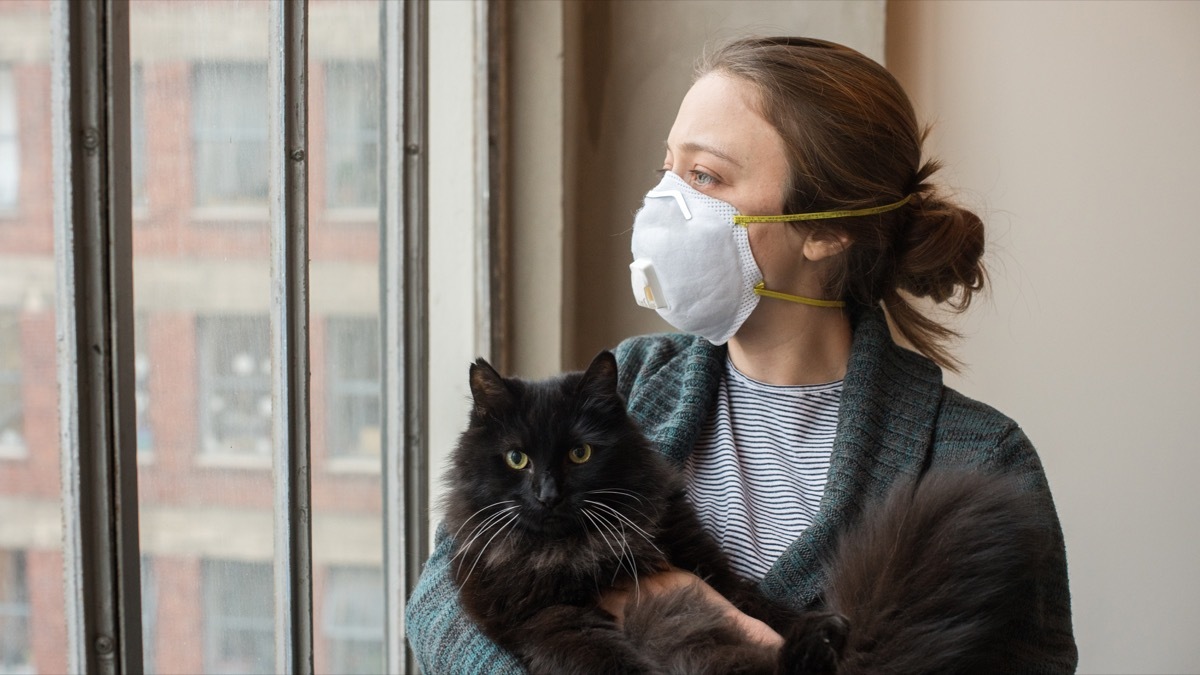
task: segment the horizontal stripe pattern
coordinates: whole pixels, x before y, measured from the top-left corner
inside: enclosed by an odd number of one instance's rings
[[[789,545],[812,523],[825,490],[842,389],[842,382],[808,386],[779,386],[756,381],[739,372],[727,358],[724,376],[719,385],[715,410],[708,416],[686,465],[690,497],[705,528],[715,537],[739,573],[751,579],[762,579]]]

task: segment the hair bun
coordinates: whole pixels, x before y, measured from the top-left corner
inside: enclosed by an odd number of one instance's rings
[[[986,272],[982,262],[985,245],[984,225],[980,218],[971,211],[939,198],[929,184],[921,183],[917,188],[909,209],[911,220],[907,228],[902,228],[897,245],[898,259],[894,278],[897,287],[915,296],[929,298],[938,303],[949,302],[960,311],[969,305],[972,295],[985,287]],[[937,169],[927,164],[920,173],[926,175]]]

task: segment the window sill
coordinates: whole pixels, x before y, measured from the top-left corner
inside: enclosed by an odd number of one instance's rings
[[[379,209],[375,207],[333,207],[326,210],[324,214],[324,221],[330,225],[341,226],[375,226],[379,220]]]
[[[329,458],[326,463],[326,468],[329,473],[343,475],[379,475],[381,471],[381,458],[377,456],[335,456]]]
[[[27,446],[23,444],[0,444],[0,460],[15,461],[22,461],[29,459],[29,454]]]
[[[272,466],[272,460],[271,456],[208,452],[204,452],[196,456],[195,465],[202,468],[212,468],[246,470],[270,470]]]
[[[219,225],[227,223],[240,223],[247,222],[264,223],[268,221],[270,215],[269,208],[265,205],[260,206],[217,206],[195,207],[191,210],[190,216],[193,223],[204,225]]]

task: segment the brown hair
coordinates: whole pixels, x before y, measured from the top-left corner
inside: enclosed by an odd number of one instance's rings
[[[812,235],[845,234],[852,243],[840,257],[841,263],[826,282],[827,292],[860,309],[883,303],[899,333],[922,353],[952,371],[961,365],[945,345],[959,334],[919,311],[902,292],[948,305],[961,313],[985,284],[983,223],[975,214],[940,197],[928,179],[941,165],[934,160],[921,161],[921,147],[928,130],[919,128],[910,100],[894,77],[880,65],[855,50],[833,43],[809,38],[751,38],[734,41],[706,56],[698,70],[698,77],[715,71],[752,83],[759,94],[758,111],[777,130],[785,143],[790,172],[783,213],[860,209],[888,204],[912,194],[908,205],[882,214],[803,223]]]

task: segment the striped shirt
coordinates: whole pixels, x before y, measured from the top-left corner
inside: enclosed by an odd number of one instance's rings
[[[727,358],[724,376],[720,382],[715,410],[707,418],[685,467],[690,497],[703,524],[730,557],[735,570],[750,579],[760,579],[815,517],[825,488],[838,416],[843,381],[818,385],[784,386],[760,383],[739,372]]]

